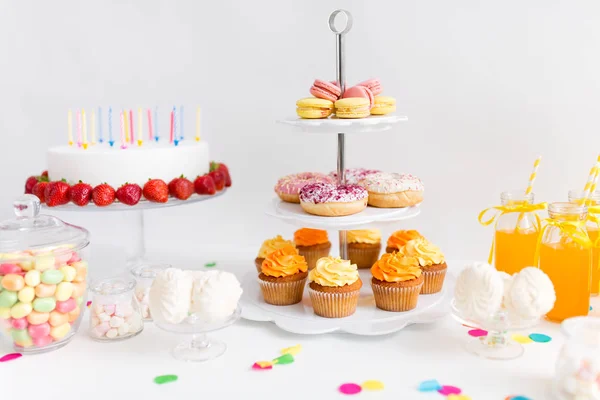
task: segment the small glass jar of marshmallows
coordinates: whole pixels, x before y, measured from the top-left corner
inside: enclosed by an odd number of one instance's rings
[[[152,321],[152,317],[149,305],[149,297],[150,289],[154,280],[159,273],[171,267],[169,264],[143,264],[135,266],[131,270],[131,274],[135,277],[136,283],[135,292],[135,296],[140,306],[142,317],[144,321]]]
[[[106,279],[96,282],[91,286],[90,290],[93,295],[90,316],[90,335],[93,339],[101,341],[122,340],[138,335],[143,329],[143,321],[140,306],[134,294],[134,290],[136,286],[136,280],[129,278],[119,278]]]

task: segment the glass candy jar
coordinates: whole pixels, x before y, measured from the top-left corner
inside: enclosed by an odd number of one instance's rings
[[[599,237],[600,221],[600,192],[596,191],[591,194],[586,205],[588,206],[588,216],[586,226],[587,233],[592,243],[596,243]],[[595,246],[592,249],[592,261],[591,284],[591,288],[590,292],[592,296],[596,296],[600,294],[600,248]],[[569,202],[580,204],[585,195],[582,190],[571,190],[568,194]]]
[[[144,321],[152,321],[152,318],[149,306],[149,293],[153,282],[158,273],[172,266],[168,264],[144,264],[133,267],[131,271],[132,275],[134,276],[136,281],[135,296],[140,305],[141,313]]]
[[[134,279],[117,277],[101,280],[92,284],[90,290],[93,295],[90,316],[90,335],[93,339],[101,341],[114,340],[122,340],[138,335],[143,329],[143,322],[140,307],[134,295],[134,291],[136,284]]]
[[[86,302],[89,249],[89,232],[82,228],[68,224],[55,217],[39,214],[41,207],[39,199],[33,195],[24,195],[14,202],[15,219],[0,223],[0,331],[11,340],[16,350],[25,354],[43,352],[57,349],[69,343],[78,329],[83,315],[82,310]]]

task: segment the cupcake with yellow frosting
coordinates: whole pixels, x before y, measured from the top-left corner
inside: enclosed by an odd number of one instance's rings
[[[301,302],[303,295],[306,279],[308,275],[308,269],[305,259],[297,253],[293,247],[287,246],[269,254],[262,263],[259,281],[261,289],[265,302],[269,304],[281,306],[295,304]]]
[[[419,238],[423,237],[418,231],[414,230],[400,230],[395,232],[388,238],[387,243],[386,252],[389,253],[400,250],[408,241]]]
[[[331,244],[328,238],[327,231],[307,228],[301,228],[294,233],[294,242],[298,250],[299,254],[305,257],[309,269],[313,269],[320,258],[328,256],[331,248]]]
[[[281,235],[277,235],[275,238],[269,239],[264,241],[260,248],[258,255],[255,260],[255,265],[259,274],[261,271],[262,263],[267,257],[267,256],[275,251],[287,246],[290,246],[295,249],[295,246],[293,242],[288,240],[284,240]]]
[[[378,260],[381,249],[381,234],[379,230],[352,230],[347,232],[347,236],[348,256],[351,262],[356,264],[359,269],[364,268],[369,268]]]
[[[396,252],[392,253],[386,253],[372,266],[371,271],[373,277],[371,283],[377,308],[387,311],[398,312],[408,311],[416,308],[419,295],[423,285],[424,280],[418,260],[414,257],[408,257]]]
[[[362,285],[356,265],[347,260],[343,260],[336,257],[323,257],[317,261],[316,267],[309,272],[309,294],[315,314],[328,318],[340,318],[352,315],[356,310]]]
[[[442,289],[447,269],[444,255],[439,248],[424,238],[419,238],[408,241],[400,251],[404,256],[416,258],[423,273],[424,279],[424,283],[420,294],[431,294],[440,292]]]

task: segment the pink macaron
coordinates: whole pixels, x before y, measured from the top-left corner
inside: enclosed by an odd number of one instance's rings
[[[343,98],[367,98],[370,102],[370,107],[372,108],[374,104],[374,96],[372,92],[367,88],[363,86],[358,85],[350,88],[346,89],[342,97]]]
[[[381,94],[383,90],[380,82],[379,79],[373,78],[375,79],[370,79],[366,81],[359,83],[358,86],[362,86],[367,88],[371,91],[374,96]]]
[[[341,89],[334,83],[316,79],[310,89],[310,93],[314,96],[318,98],[329,100],[334,102],[340,98],[341,93]]]

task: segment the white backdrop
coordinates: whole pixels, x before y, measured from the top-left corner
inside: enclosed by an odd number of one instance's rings
[[[565,200],[569,188],[582,186],[600,148],[598,108],[600,101],[600,3],[592,1],[509,0],[498,2],[428,0],[350,1],[303,0],[212,1],[135,0],[93,3],[77,1],[28,2],[3,0],[0,13],[0,137],[2,180],[0,215],[3,219],[11,216],[11,200],[22,191],[25,178],[44,169],[46,148],[66,142],[67,108],[118,107],[187,106],[187,127],[190,134],[196,104],[203,108],[203,137],[210,142],[213,158],[228,162],[235,182],[231,193],[217,201],[147,214],[148,247],[155,249],[254,251],[263,239],[279,233],[290,236],[294,229],[265,216],[262,209],[272,196],[272,187],[278,176],[304,170],[328,171],[336,167],[335,137],[302,136],[274,123],[275,119],[294,114],[296,99],[306,96],[313,78],[334,79],[334,39],[327,26],[328,13],[341,6],[352,12],[356,23],[347,38],[347,73],[350,84],[372,77],[380,77],[386,94],[397,97],[399,111],[410,119],[386,134],[347,137],[348,166],[411,172],[423,178],[427,188],[421,216],[397,227],[416,228],[440,245],[451,259],[486,258],[491,231],[478,225],[476,217],[480,209],[498,202],[500,191],[524,186],[536,155],[544,155],[536,186],[539,201]],[[118,227],[119,217],[60,213],[61,218],[91,227],[97,243],[129,240]]]

